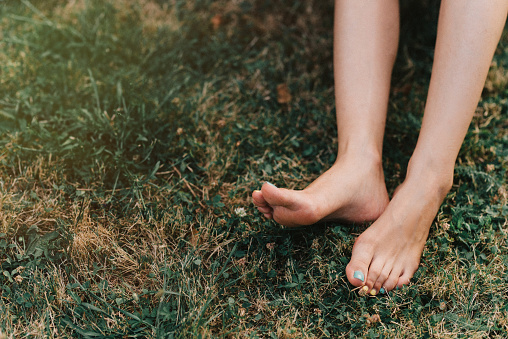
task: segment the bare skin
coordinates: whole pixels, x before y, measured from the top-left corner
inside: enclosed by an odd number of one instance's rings
[[[398,0],[389,0],[372,2],[352,0],[337,0],[335,17],[334,62],[339,152],[336,164],[303,191],[292,191],[264,184],[260,191],[253,192],[254,203],[265,216],[287,226],[307,225],[321,220],[338,219],[356,222],[378,219],[355,241],[351,260],[346,269],[348,280],[355,286],[363,286],[364,291],[373,295],[408,283],[416,270],[432,223],[443,200],[452,185],[454,163],[480,96],[490,63],[505,22],[508,10],[508,0],[471,0],[463,1],[443,0],[441,4],[434,63],[425,112],[417,145],[409,164],[406,178],[388,204],[380,162],[391,71],[398,41]]]
[[[334,69],[338,138],[338,154],[335,165],[302,191],[279,189],[265,183],[260,190],[253,192],[252,197],[260,212],[286,226],[308,225],[321,220],[343,220],[357,222],[376,220],[388,204],[388,200],[381,163],[381,155],[390,83],[391,72],[397,51],[399,26],[398,13],[398,0],[392,0],[384,3],[376,1],[368,3],[362,1],[351,0],[336,3],[336,11],[334,49]]]
[[[266,182],[259,191],[253,192],[253,199],[259,210],[269,218],[273,218],[277,222],[286,226],[310,225],[322,220],[337,220],[353,222],[362,222],[376,220],[384,210],[389,201],[381,165],[371,160],[361,160],[357,158],[348,159],[345,155],[310,185],[302,191],[290,190],[275,187]]]
[[[409,164],[407,177],[381,217],[357,239],[346,272],[349,281],[356,286],[366,285],[365,291],[375,295],[383,287],[385,291],[407,284],[417,269],[430,227],[443,199],[451,187],[455,161],[473,115],[481,93],[495,49],[501,35],[508,11],[508,0],[498,0],[486,2],[480,0],[456,1],[451,0],[443,0],[441,5],[434,62],[428,96],[419,138],[414,152]],[[356,271],[366,272],[364,282],[354,277]]]

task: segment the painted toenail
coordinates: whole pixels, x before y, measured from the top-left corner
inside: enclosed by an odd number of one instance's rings
[[[362,281],[363,283],[364,281],[364,274],[360,271],[355,271],[353,277]]]
[[[275,185],[267,181],[266,182],[266,183],[272,186],[277,188]]]
[[[374,296],[377,294],[376,290],[374,289],[373,288],[370,292],[371,295]]]
[[[368,286],[363,286],[362,289],[362,291],[367,292],[368,292],[369,289]]]
[[[382,286],[379,291],[381,294],[385,294],[386,292],[384,288]]]

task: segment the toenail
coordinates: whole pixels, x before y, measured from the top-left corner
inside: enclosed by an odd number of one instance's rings
[[[385,294],[386,292],[384,288],[382,286],[379,291],[381,294]]]
[[[362,289],[364,292],[368,292],[369,289],[368,286],[363,286]]]
[[[353,277],[362,281],[363,283],[364,281],[364,274],[360,271],[355,271]]]
[[[266,182],[266,183],[272,186],[277,188],[275,185],[267,181]]]
[[[371,295],[374,296],[377,294],[376,290],[374,289],[373,288],[370,292]]]

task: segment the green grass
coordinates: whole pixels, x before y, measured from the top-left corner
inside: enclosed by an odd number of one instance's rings
[[[508,330],[508,247],[506,240],[508,217],[506,174],[508,167],[508,33],[502,37],[478,108],[457,161],[454,184],[435,221],[418,270],[410,286],[381,298],[360,297],[344,276],[354,240],[363,228],[331,223],[291,231],[266,220],[252,207],[249,193],[267,179],[283,187],[303,188],[334,162],[337,147],[334,111],[332,67],[332,1],[213,1],[32,1],[0,1],[0,290],[0,337],[123,337],[248,337],[257,338],[330,337],[505,337]],[[425,5],[403,5],[403,37],[394,75],[385,142],[385,172],[390,192],[401,182],[418,133],[431,67],[436,15],[435,2]],[[277,102],[277,85],[288,85],[293,100],[282,104]],[[215,30],[212,19],[221,17]]]

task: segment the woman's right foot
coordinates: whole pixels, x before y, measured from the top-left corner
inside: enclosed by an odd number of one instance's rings
[[[303,190],[290,190],[276,187],[268,182],[264,184],[261,189],[253,192],[252,198],[259,211],[268,218],[272,218],[280,224],[291,227],[313,224],[320,221],[334,220],[359,223],[376,220],[381,214],[389,203],[380,157],[364,157],[356,155],[345,155],[339,158],[334,165]]]

